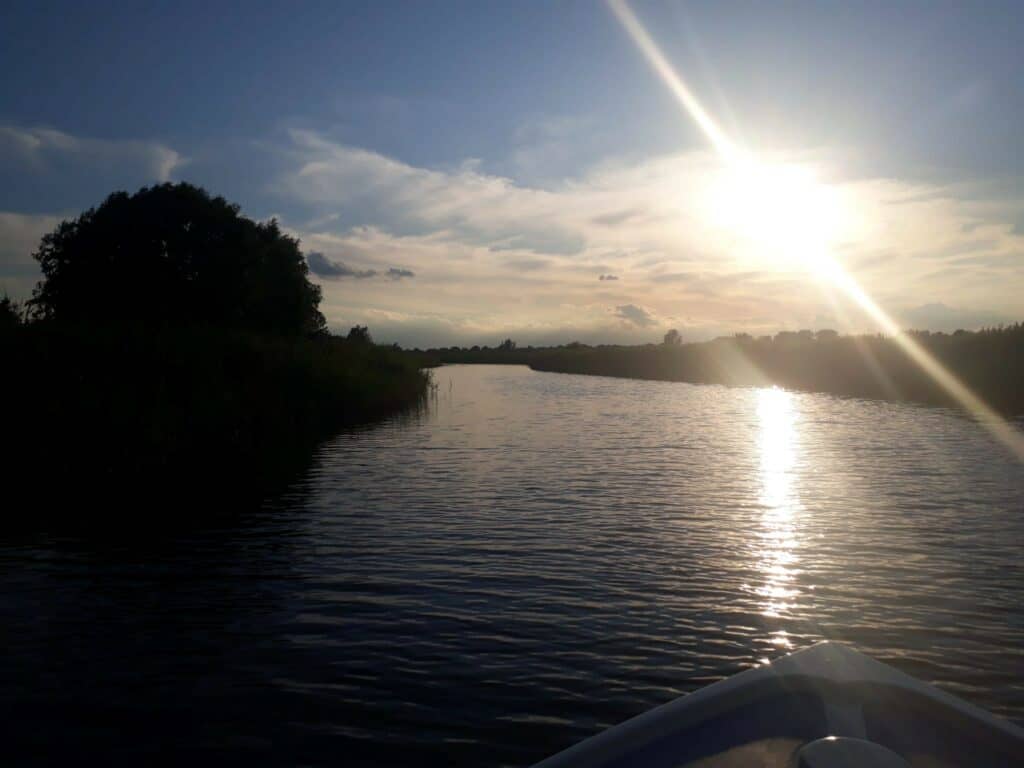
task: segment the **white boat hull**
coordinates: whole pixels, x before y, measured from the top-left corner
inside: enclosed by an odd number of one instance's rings
[[[1024,766],[1024,731],[1006,721],[857,652],[834,643],[822,643],[712,685],[633,718],[539,763],[537,768],[618,767],[683,768],[789,768],[793,766],[849,766],[863,764],[863,756],[878,748],[869,765],[904,765],[940,768],[959,766]],[[821,743],[810,749],[806,746],[826,737],[840,737],[841,744]],[[886,763],[880,755],[889,752],[898,762]]]

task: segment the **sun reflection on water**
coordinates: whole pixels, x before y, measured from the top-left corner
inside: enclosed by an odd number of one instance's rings
[[[764,580],[755,591],[759,597],[762,616],[784,617],[793,610],[798,591],[793,581],[799,572],[796,552],[798,545],[796,523],[801,508],[794,484],[794,479],[798,441],[797,418],[791,393],[777,388],[766,388],[757,392],[757,414],[760,431],[759,444],[761,492],[759,500],[764,509],[758,534],[757,566]],[[771,639],[772,644],[784,648],[791,647],[785,632],[775,632]]]

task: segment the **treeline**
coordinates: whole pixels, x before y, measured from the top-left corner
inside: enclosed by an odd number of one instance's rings
[[[955,404],[945,390],[902,350],[894,339],[878,335],[841,336],[833,331],[807,331],[757,337],[741,334],[706,342],[685,344],[671,343],[631,346],[571,344],[559,347],[452,348],[420,352],[421,359],[441,363],[493,363],[526,364],[543,371],[714,384],[764,386],[768,385],[847,396],[950,405]],[[1014,415],[1024,414],[1024,324],[948,334],[912,330],[909,335],[985,401],[1001,412]]]
[[[307,280],[307,266],[295,240],[281,233],[274,222],[262,224],[240,217],[238,208],[185,183],[148,188],[130,196],[120,192],[44,237],[36,255],[44,275],[31,300],[22,306],[0,300],[0,345],[6,450],[5,487],[8,515],[24,518],[25,512],[93,520],[128,509],[143,517],[150,508],[172,505],[177,515],[207,514],[258,500],[307,462],[316,443],[342,427],[373,420],[420,404],[428,391],[429,377],[412,359],[373,343],[366,328],[355,327],[346,338],[329,334],[319,311],[320,289]]]

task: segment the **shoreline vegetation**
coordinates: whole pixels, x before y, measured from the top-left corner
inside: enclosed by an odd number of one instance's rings
[[[471,363],[525,364],[538,371],[735,386],[778,386],[789,389],[853,397],[958,407],[956,402],[890,338],[879,335],[842,336],[831,330],[813,332],[809,330],[757,337],[741,334],[709,341],[683,344],[670,330],[664,343],[632,346],[604,345],[592,346],[576,342],[557,347],[519,347],[509,339],[497,347],[447,348],[408,352],[424,365]],[[975,393],[996,410],[1011,417],[1024,415],[1024,322],[1007,326],[949,333],[910,330],[909,334]]]
[[[207,513],[215,507],[248,507],[281,488],[305,466],[318,443],[345,428],[369,423],[419,406],[426,397],[429,375],[389,348],[333,335],[296,339],[198,327],[139,332],[93,327],[70,328],[32,323],[0,335],[0,347],[9,370],[5,387],[12,409],[5,419],[7,438],[17,454],[8,465],[10,490],[17,484],[35,500],[58,505],[77,498],[84,506],[138,504],[140,510],[169,503],[194,505],[181,513]],[[67,514],[86,514],[84,507]]]
[[[287,484],[309,461],[317,444],[339,430],[419,407],[426,401],[430,375],[391,347],[374,344],[366,327],[356,327],[345,337],[330,334],[319,310],[320,288],[308,281],[308,268],[295,240],[279,232],[276,222],[256,223],[239,215],[239,208],[188,184],[165,184],[132,194],[117,193],[73,221],[65,221],[43,239],[36,255],[44,277],[25,306],[0,299],[0,359],[4,360],[5,436],[11,453],[5,490],[39,515],[91,523],[104,515],[124,511],[144,519],[151,508],[171,506],[177,516],[205,515],[251,506]]]

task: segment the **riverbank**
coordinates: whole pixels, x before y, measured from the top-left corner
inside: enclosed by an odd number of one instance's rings
[[[571,344],[559,347],[444,349],[421,352],[421,359],[438,363],[494,363],[525,364],[542,371],[707,384],[770,386],[853,397],[943,405],[956,405],[946,391],[905,354],[893,339],[881,336],[840,336],[831,331],[803,332],[756,338],[742,334],[699,343],[628,346]],[[1024,379],[1024,323],[973,332],[940,333],[910,332],[915,341],[994,408],[1007,415],[1024,415],[1024,392],[1018,384]]]
[[[181,514],[209,513],[219,506],[256,502],[306,462],[317,442],[345,427],[373,421],[421,404],[428,390],[429,375],[390,349],[327,335],[296,339],[196,327],[149,331],[32,323],[7,330],[0,340],[0,356],[5,365],[6,442],[14,448],[8,490],[30,500],[33,510],[64,517],[86,512],[66,506],[70,499],[109,510],[131,507],[143,514],[154,506],[173,504]]]

